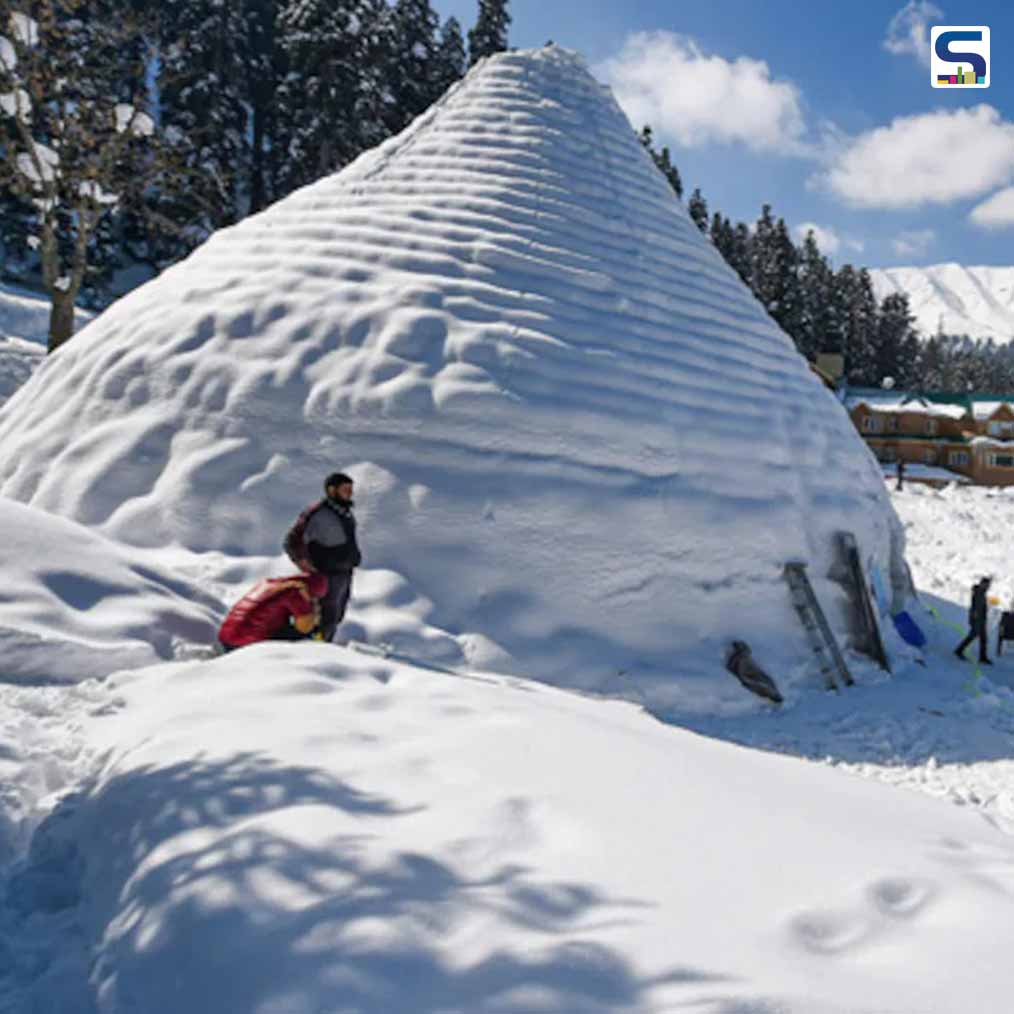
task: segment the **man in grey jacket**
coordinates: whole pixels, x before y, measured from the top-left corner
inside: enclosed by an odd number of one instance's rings
[[[325,498],[310,505],[304,510],[286,535],[284,547],[290,558],[304,572],[320,572],[328,577],[328,590],[321,600],[321,631],[323,640],[331,641],[338,625],[344,617],[351,592],[353,570],[362,562],[356,535],[356,520],[353,513],[353,479],[345,473],[336,472],[328,475],[324,482]]]

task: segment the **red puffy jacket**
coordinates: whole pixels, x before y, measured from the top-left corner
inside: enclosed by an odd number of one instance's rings
[[[289,629],[290,617],[305,617],[314,613],[316,600],[326,593],[328,582],[326,576],[316,573],[261,580],[231,608],[219,631],[219,639],[225,646],[238,647],[273,638]]]

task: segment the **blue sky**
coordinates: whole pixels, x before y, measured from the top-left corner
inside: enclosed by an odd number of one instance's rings
[[[628,0],[512,0],[511,46],[540,46],[548,40],[583,52],[597,78],[610,84],[635,127],[650,123],[680,169],[687,192],[699,185],[711,209],[752,223],[765,201],[796,230],[815,224],[822,248],[836,264],[851,262],[872,267],[960,262],[966,265],[1014,265],[1014,5],[999,2],[957,3],[941,0],[845,3],[820,0],[805,4],[786,0]],[[987,25],[991,31],[991,86],[987,89],[935,89],[930,86],[929,29],[930,25]],[[477,0],[432,0],[441,17],[455,15],[467,30],[476,20]]]

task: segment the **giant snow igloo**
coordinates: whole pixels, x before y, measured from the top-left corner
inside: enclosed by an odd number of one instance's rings
[[[551,46],[487,58],[405,131],[346,167],[213,237],[184,261],[113,305],[53,356],[0,412],[0,493],[84,522],[129,543],[251,554],[277,554],[285,528],[335,467],[355,475],[365,566],[398,571],[433,608],[427,620],[461,638],[463,661],[589,689],[635,694],[657,708],[708,707],[748,696],[722,666],[730,639],[745,639],[785,691],[817,681],[809,649],[782,578],[786,560],[803,559],[832,624],[847,638],[843,586],[829,580],[838,530],[854,531],[868,565],[901,581],[904,541],[879,469],[839,405],[674,198],[614,100],[573,53]]]

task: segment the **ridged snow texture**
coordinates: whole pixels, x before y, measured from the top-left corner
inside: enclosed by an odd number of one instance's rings
[[[838,405],[679,206],[613,99],[573,53],[550,47],[487,59],[403,133],[334,174],[216,236],[182,263],[117,303],[52,358],[0,414],[1,492],[145,545],[176,541],[198,550],[275,554],[286,525],[334,466],[356,474],[366,565],[396,569],[435,604],[431,621],[457,633],[478,632],[515,656],[508,662],[491,649],[472,658],[579,685],[622,691],[632,673],[653,702],[677,702],[688,687],[744,695],[722,664],[723,647],[734,636],[747,641],[782,686],[801,676],[806,650],[780,576],[785,559],[806,558],[837,625],[844,622],[841,590],[825,581],[835,530],[848,528],[886,573],[895,519],[877,467]]]

